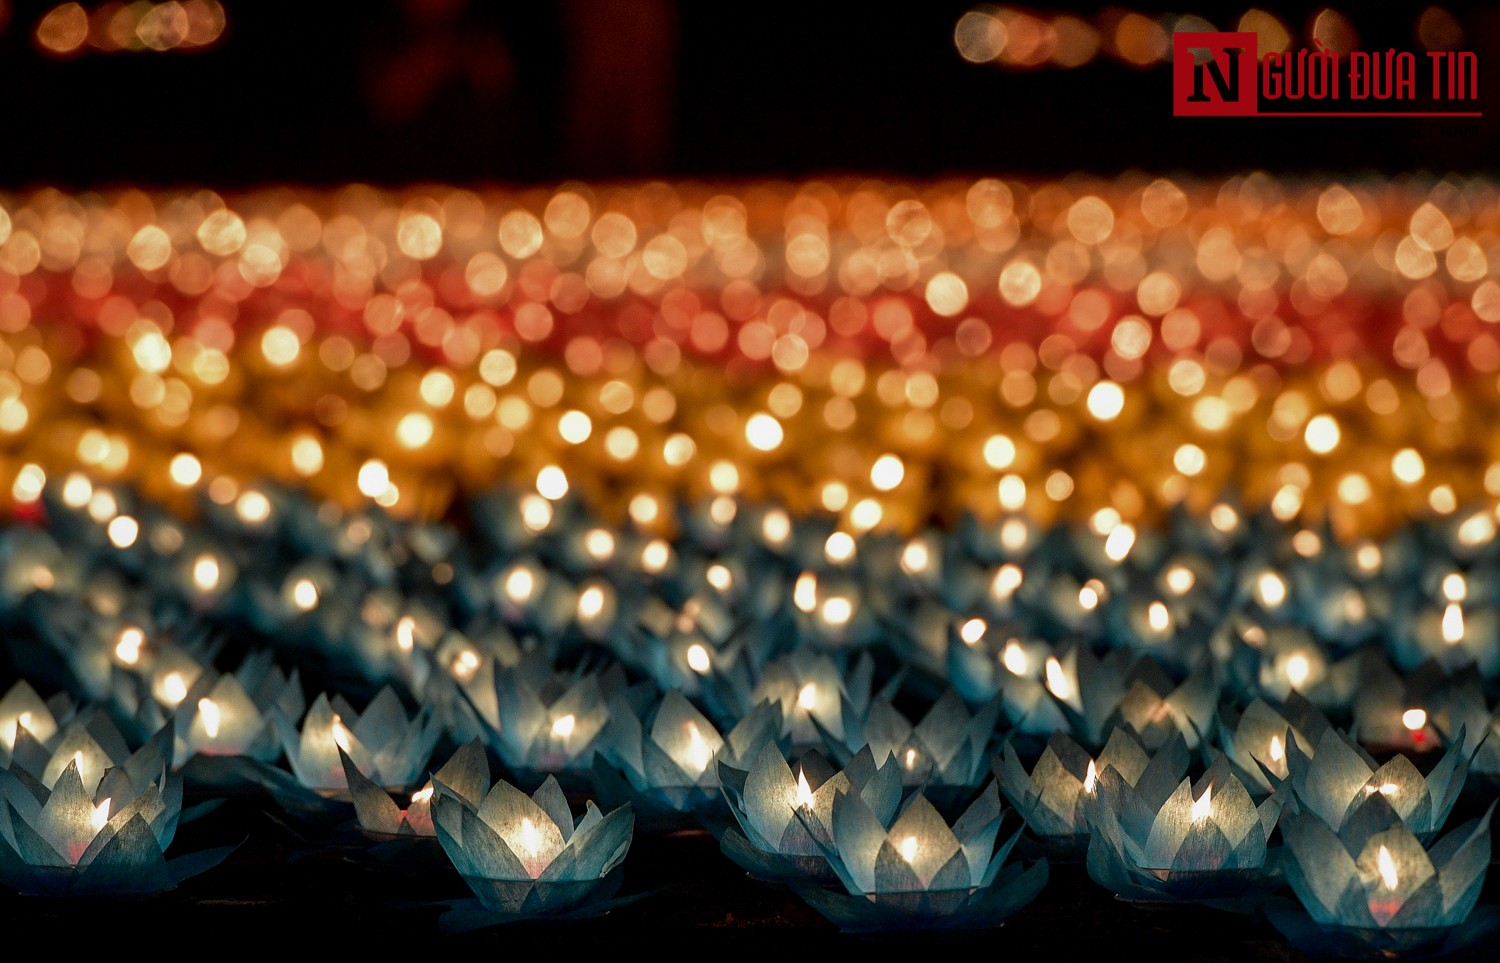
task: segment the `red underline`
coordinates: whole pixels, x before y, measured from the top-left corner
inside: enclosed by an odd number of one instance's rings
[[[1297,111],[1295,112],[1259,112],[1245,116],[1268,117],[1318,117],[1322,118],[1341,117],[1423,117],[1428,118],[1451,117],[1483,117],[1483,112],[1427,112],[1407,111],[1385,112],[1360,112],[1356,111],[1340,112],[1329,112]]]

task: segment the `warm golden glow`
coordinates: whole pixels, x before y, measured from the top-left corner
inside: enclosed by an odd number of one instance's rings
[[[1462,642],[1465,636],[1465,621],[1463,611],[1460,605],[1455,602],[1451,602],[1445,606],[1441,621],[1441,632],[1443,641],[1450,645],[1456,645]]]
[[[605,605],[605,592],[600,586],[594,585],[587,588],[579,595],[577,606],[577,613],[580,618],[586,620],[592,620],[596,618],[603,612]]]
[[[523,817],[519,830],[519,839],[521,846],[529,857],[535,858],[539,855],[543,840],[541,833],[530,818]]]
[[[129,626],[120,631],[114,651],[116,658],[125,665],[135,665],[139,661],[145,639],[144,633],[139,627]]]
[[[816,684],[812,682],[808,682],[801,687],[798,693],[797,700],[798,707],[804,711],[810,712],[816,707],[818,692]]]
[[[898,848],[903,858],[909,863],[914,863],[919,850],[919,843],[915,836],[907,835],[899,844]]]
[[[1382,881],[1386,889],[1394,891],[1399,887],[1399,876],[1395,862],[1386,846],[1379,846],[1377,857],[1377,868]]]
[[[1169,629],[1171,622],[1168,610],[1164,603],[1155,600],[1148,606],[1148,625],[1153,632],[1164,633]]]
[[[186,698],[188,693],[188,687],[185,679],[179,671],[170,671],[162,678],[160,690],[164,702],[174,708]]]
[[[1428,715],[1426,711],[1420,708],[1412,708],[1404,711],[1401,717],[1402,723],[1408,730],[1415,732],[1421,730],[1427,725]]]
[[[1275,763],[1281,763],[1285,758],[1285,750],[1281,738],[1277,736],[1272,736],[1269,743],[1268,750],[1268,754],[1271,761]]]
[[[1265,571],[1258,576],[1256,583],[1256,591],[1261,604],[1269,608],[1279,607],[1285,601],[1287,593],[1287,585],[1283,578],[1275,572]]]
[[[1090,759],[1088,763],[1086,774],[1083,783],[1083,787],[1084,791],[1090,794],[1094,793],[1096,789],[1098,777],[1098,773],[1095,760]]]
[[[195,587],[200,591],[207,592],[217,588],[221,577],[221,568],[216,558],[207,552],[196,557],[193,564],[191,576]]]
[[[1112,562],[1121,562],[1128,556],[1135,543],[1136,533],[1133,526],[1122,523],[1114,528],[1106,538],[1104,549],[1106,557]]]
[[[303,577],[295,581],[291,588],[291,599],[294,606],[303,612],[310,611],[319,604],[319,592],[315,583],[311,579]]]
[[[1018,676],[1025,676],[1030,669],[1030,661],[1024,649],[1016,641],[1011,640],[1002,648],[1001,661],[1004,667],[1012,674]]]
[[[1293,689],[1300,689],[1307,681],[1311,672],[1311,662],[1308,656],[1300,652],[1289,655],[1285,661],[1284,667],[1287,678]]]
[[[98,805],[91,808],[89,819],[91,829],[96,833],[100,831],[105,827],[109,820],[112,798],[105,798]]]
[[[699,674],[707,674],[711,668],[711,659],[707,648],[700,643],[692,643],[687,650],[686,657],[689,668]]]
[[[576,716],[570,713],[557,718],[552,722],[551,730],[553,737],[561,739],[566,739],[572,735],[576,727]]]
[[[689,742],[686,753],[689,764],[697,771],[693,774],[701,774],[706,770],[713,757],[713,751],[703,736],[695,722],[689,721],[687,725],[689,736]]]
[[[204,731],[209,738],[218,738],[222,717],[222,712],[219,706],[213,699],[205,697],[199,700],[197,706],[199,715],[203,722]]]
[[[963,623],[959,632],[961,640],[966,644],[972,646],[978,643],[983,637],[988,627],[986,621],[980,618],[971,618]]]
[[[1195,824],[1211,818],[1212,812],[1212,787],[1208,786],[1204,791],[1202,796],[1193,801],[1190,812],[1190,818]]]
[[[996,600],[1003,601],[1009,599],[1020,586],[1023,580],[1023,572],[1019,565],[1008,563],[997,569],[991,583],[991,594]]]
[[[1064,669],[1060,661],[1054,656],[1048,656],[1045,663],[1045,684],[1049,691],[1059,700],[1068,701],[1076,695],[1076,687]]]
[[[815,797],[803,770],[799,768],[796,786],[796,807],[810,809],[815,805]]]

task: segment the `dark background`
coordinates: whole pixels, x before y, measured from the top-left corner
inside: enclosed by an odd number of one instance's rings
[[[1210,173],[1256,167],[1288,172],[1492,171],[1500,152],[1500,11],[1480,3],[1448,2],[1480,60],[1483,119],[1174,119],[1170,114],[1170,67],[1133,68],[1101,55],[1083,68],[1014,70],[967,63],[954,50],[953,27],[972,2],[746,4],[663,0],[563,0],[553,4],[464,0],[222,0],[229,25],[217,46],[197,51],[101,53],[87,49],[66,59],[42,54],[33,40],[35,25],[56,1],[0,0],[9,21],[0,31],[0,186],[204,185],[230,187],[267,183],[552,181],[572,177],[801,175],[848,171],[895,174],[1115,172],[1132,168]],[[1362,49],[1420,49],[1413,32],[1424,3],[1358,1],[1339,6],[1359,32]],[[1124,9],[1197,14],[1228,30],[1251,4],[1130,5]],[[1322,4],[1261,2],[1291,29],[1297,47]],[[1090,19],[1104,8],[1084,3],[1064,9]]]

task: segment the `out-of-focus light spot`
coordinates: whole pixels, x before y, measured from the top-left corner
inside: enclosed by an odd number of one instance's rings
[[[954,42],[960,56],[972,63],[985,63],[996,59],[1005,47],[1007,39],[1007,31],[1003,22],[988,12],[981,10],[971,10],[961,16],[954,30]]]
[[[48,53],[62,55],[77,51],[87,39],[89,28],[88,14],[79,3],[68,2],[50,10],[37,25],[35,35],[38,45]]]
[[[1094,384],[1087,397],[1087,406],[1091,415],[1100,421],[1108,422],[1114,420],[1123,410],[1125,400],[1124,391],[1118,383],[1106,380]]]
[[[746,439],[753,448],[762,451],[771,451],[779,447],[783,440],[784,433],[780,422],[771,415],[764,413],[755,413],[747,420],[744,431]]]
[[[279,367],[284,367],[293,363],[301,352],[301,342],[296,332],[284,325],[276,325],[267,329],[262,336],[261,347],[264,357],[272,364]]]

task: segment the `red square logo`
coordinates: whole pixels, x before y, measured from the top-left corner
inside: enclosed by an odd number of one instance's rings
[[[1177,32],[1173,36],[1173,116],[1249,116],[1258,113],[1257,69],[1257,35],[1252,32]]]

